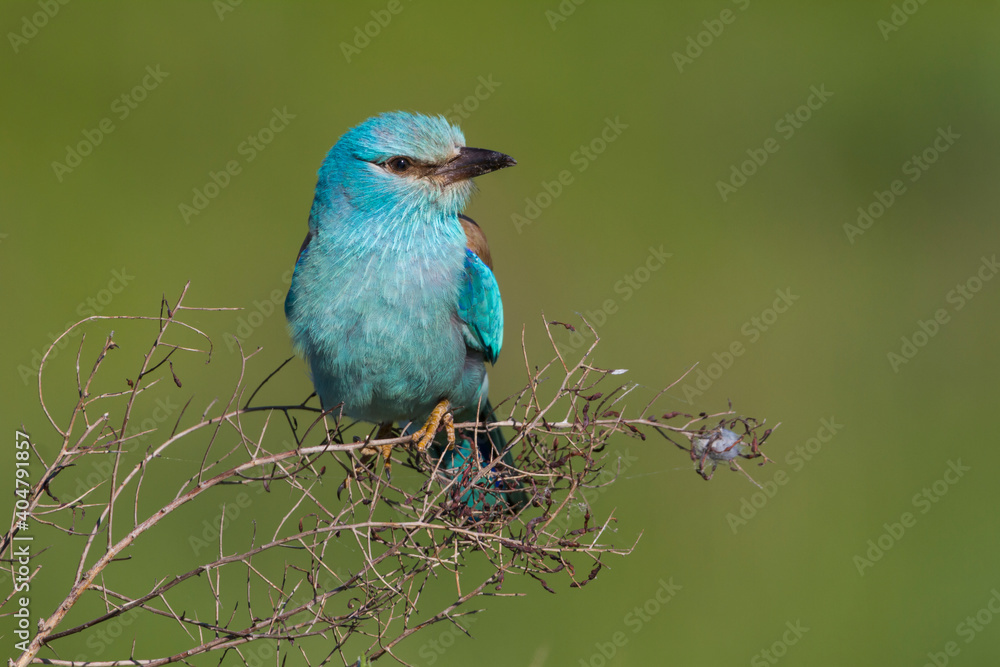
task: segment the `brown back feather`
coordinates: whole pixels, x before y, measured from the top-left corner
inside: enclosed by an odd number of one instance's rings
[[[459,217],[466,235],[467,241],[467,248],[477,255],[484,264],[492,270],[493,268],[492,260],[486,237],[484,233],[477,223],[467,216],[459,214]]]

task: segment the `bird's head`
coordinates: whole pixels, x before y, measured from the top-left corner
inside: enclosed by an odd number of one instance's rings
[[[474,190],[473,177],[517,164],[514,159],[502,153],[467,147],[461,130],[439,115],[435,117],[397,111],[373,117],[344,134],[329,153],[320,171],[317,197],[342,197],[352,208],[373,212],[400,212],[430,208],[449,213],[461,212]]]

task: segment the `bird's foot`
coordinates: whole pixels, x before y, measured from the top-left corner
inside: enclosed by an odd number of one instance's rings
[[[369,457],[379,453],[383,458],[385,465],[387,477],[391,479],[391,456],[392,444],[378,445],[366,445],[359,450],[362,456]],[[392,424],[381,424],[375,438],[377,440],[391,439],[394,434]]]
[[[442,424],[445,428],[447,436],[448,449],[453,449],[456,439],[453,416],[450,411],[450,403],[448,399],[442,399],[431,412],[423,427],[412,436],[419,452],[423,452],[431,442]]]

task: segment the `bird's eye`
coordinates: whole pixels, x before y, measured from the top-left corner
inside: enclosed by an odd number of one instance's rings
[[[396,156],[388,159],[384,164],[389,171],[395,174],[405,174],[413,165],[412,161],[408,158],[404,156]]]

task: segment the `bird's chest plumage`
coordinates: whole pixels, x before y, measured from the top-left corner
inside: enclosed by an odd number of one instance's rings
[[[464,272],[464,237],[449,228],[425,233],[419,230],[406,236],[385,238],[353,232],[333,233],[324,238],[322,229],[296,270],[292,288],[297,298],[290,318],[294,339],[309,359],[314,382],[326,408],[343,402],[345,414],[371,422],[409,420],[425,413],[441,398],[450,397],[462,383],[467,353],[456,308]]]

